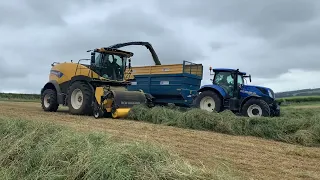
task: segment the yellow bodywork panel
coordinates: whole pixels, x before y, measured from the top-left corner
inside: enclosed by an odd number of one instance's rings
[[[57,64],[56,65],[52,67],[50,73],[49,77],[49,81],[51,80],[55,80],[60,84],[71,80],[72,77],[77,76],[86,76],[90,78],[96,78],[106,80],[108,79],[102,77],[98,75],[98,74],[87,67],[81,64],[68,62],[63,63]],[[108,80],[111,81],[109,82],[115,81],[115,80]]]
[[[97,87],[95,93],[95,97],[97,101],[98,104],[101,105],[101,98],[104,94],[104,90],[103,87]],[[111,112],[112,102],[113,104],[113,99],[105,99],[102,103],[102,108],[104,108],[107,112]]]
[[[112,112],[112,117],[115,118],[123,118],[127,116],[130,110],[130,108],[118,108],[113,114]]]
[[[63,63],[57,64],[51,68],[51,71],[49,76],[49,80],[55,80],[60,84],[64,82],[70,81],[72,77],[80,75],[86,76],[92,78],[99,78],[99,75],[91,70],[87,67],[83,65],[76,63],[71,63],[65,62],[67,63]],[[63,76],[59,77],[59,73],[63,73],[61,75]]]

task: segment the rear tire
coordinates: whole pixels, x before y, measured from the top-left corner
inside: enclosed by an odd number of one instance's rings
[[[222,105],[220,97],[214,92],[209,90],[210,91],[204,91],[199,94],[199,96],[197,96],[194,103],[196,108],[201,108],[199,109],[205,110],[210,112],[217,111],[215,112],[220,112],[222,109]]]
[[[253,98],[253,99],[248,100],[244,105],[242,109],[242,115],[249,117],[270,117],[271,113],[270,107],[269,106],[264,100],[260,99]]]
[[[51,89],[46,89],[41,95],[41,102],[42,108],[44,111],[51,112],[56,112],[59,106],[58,102],[57,101],[57,94],[55,90]]]
[[[91,88],[88,83],[82,82],[74,82],[70,87],[68,91],[68,98],[67,98],[69,110],[70,113],[76,115],[88,115],[92,114],[93,110],[92,104],[93,100],[93,93]]]

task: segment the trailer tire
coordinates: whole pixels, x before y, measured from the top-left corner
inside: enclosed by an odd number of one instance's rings
[[[70,113],[76,115],[88,115],[92,114],[93,110],[92,104],[93,100],[93,93],[91,88],[88,83],[77,81],[78,82],[74,82],[70,87],[68,91],[68,96],[67,98],[69,110]]]
[[[221,99],[216,93],[210,90],[208,90],[200,93],[196,98],[194,104],[195,107],[198,108],[209,111],[210,112],[216,111],[217,112],[221,112],[222,108],[222,104]],[[214,105],[213,109],[212,106],[212,105]]]
[[[249,117],[261,117],[261,116],[265,117],[269,117],[271,114],[271,110],[268,104],[262,99],[261,99],[254,98],[250,99],[243,105],[242,110],[242,115]]]
[[[51,89],[46,89],[41,95],[41,105],[43,110],[45,111],[52,112],[56,112],[59,106],[57,99],[57,94],[55,90]]]

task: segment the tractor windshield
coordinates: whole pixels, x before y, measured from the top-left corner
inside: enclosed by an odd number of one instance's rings
[[[234,79],[231,72],[215,72],[214,81],[213,79],[213,84],[215,84],[223,88],[226,92],[227,93],[231,96],[233,96],[234,83]],[[240,75],[238,75],[238,80],[237,82],[238,86],[243,85],[243,77]]]
[[[108,79],[115,80],[123,80],[124,76],[124,70],[126,66],[126,57],[119,56],[119,55],[103,53],[96,53],[96,58],[94,66],[95,67],[94,71],[100,76]]]

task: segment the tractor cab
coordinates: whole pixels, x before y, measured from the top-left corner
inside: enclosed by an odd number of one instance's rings
[[[125,77],[124,76],[126,68],[131,68],[131,59],[130,59],[133,55],[133,53],[116,49],[108,48],[98,48],[100,49],[96,49],[91,52],[91,63],[90,65],[93,71],[99,75],[101,77],[110,80],[119,81],[123,81]],[[127,64],[127,60],[128,62],[128,67]]]
[[[212,83],[221,87],[226,92],[226,96],[231,97],[238,97],[236,96],[240,93],[236,93],[241,89],[244,84],[244,78],[250,77],[249,78],[251,83],[251,75],[248,76],[247,77],[245,72],[240,72],[239,70],[222,68],[216,69],[212,69],[210,66],[210,75],[213,75],[214,77],[212,81]]]

